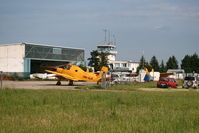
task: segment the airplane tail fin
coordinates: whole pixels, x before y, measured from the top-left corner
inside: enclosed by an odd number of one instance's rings
[[[100,74],[99,74],[101,78],[102,73],[105,72],[105,73],[108,72],[108,67],[103,66],[100,71]]]
[[[103,66],[101,69],[101,71],[106,72],[108,72],[108,67]]]

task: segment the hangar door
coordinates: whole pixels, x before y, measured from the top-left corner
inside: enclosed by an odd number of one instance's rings
[[[69,62],[54,61],[49,61],[35,60],[31,60],[31,62],[30,66],[31,64],[30,68],[31,68],[30,72],[31,74],[34,73],[45,73],[45,70],[49,67],[58,67],[59,66],[68,64]]]

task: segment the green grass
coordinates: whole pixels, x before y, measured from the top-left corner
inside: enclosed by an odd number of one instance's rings
[[[132,82],[130,83],[122,84],[112,85],[109,87],[105,89],[108,90],[123,90],[134,91],[139,89],[140,88],[156,88],[156,82],[146,82],[142,83],[138,82]],[[81,86],[75,87],[78,89],[104,89],[99,85],[91,85],[93,86],[89,85],[91,86]]]
[[[157,82],[153,81],[155,82],[151,81],[153,82],[142,82],[144,83],[137,82],[133,82],[124,84],[120,84],[109,86],[111,87],[106,88],[106,90],[120,90],[131,91],[135,91],[140,89],[141,88],[157,88]],[[103,89],[98,85],[94,85],[96,86],[84,86],[78,87],[76,88],[83,89]],[[182,88],[182,80],[177,80],[178,86],[178,88]]]
[[[106,89],[113,90],[123,90],[134,91],[139,89],[140,88],[156,88],[156,82],[147,82],[141,83],[137,82],[133,82],[133,83],[126,84],[114,85]]]
[[[133,91],[116,92],[98,91],[92,91],[88,90],[84,91],[79,90],[75,91],[61,90],[16,90],[7,89],[3,90],[0,90],[0,133],[58,133],[62,132],[67,133],[119,133],[190,133],[198,133],[199,129],[199,93],[195,91],[183,92],[155,92]]]

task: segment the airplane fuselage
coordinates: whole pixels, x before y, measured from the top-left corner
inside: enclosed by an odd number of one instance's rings
[[[76,66],[73,66],[69,69],[57,68],[57,72],[60,73],[71,76],[71,77],[75,77],[76,79],[86,81],[98,82],[101,78],[100,76],[92,72],[86,72],[82,70],[82,69]]]

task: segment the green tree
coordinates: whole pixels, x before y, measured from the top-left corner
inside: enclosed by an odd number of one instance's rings
[[[100,52],[99,54],[100,62],[100,69],[103,65],[104,66],[108,67],[108,57],[109,53]]]
[[[142,69],[146,68],[145,67],[146,62],[144,56],[142,56],[140,60],[140,62],[138,68]]]
[[[190,73],[194,72],[199,73],[199,58],[197,54],[195,53],[196,54],[191,55],[193,56],[187,55],[183,58],[181,65],[181,68],[185,70],[186,73]]]
[[[171,58],[170,56],[167,62],[166,65],[167,70],[170,69],[178,69],[178,62],[175,56],[171,56]]]
[[[181,64],[181,68],[184,69],[186,73],[192,73],[193,71],[192,70],[191,57],[192,56],[186,55],[183,59]]]
[[[150,64],[147,62],[146,61],[143,55],[140,60],[140,61],[139,65],[137,69],[137,73],[142,69],[146,69],[146,68],[150,71],[151,71],[151,67],[152,68]]]
[[[192,68],[192,72],[199,73],[199,58],[197,54],[196,53],[192,55],[191,60]]]
[[[150,65],[155,71],[159,71],[160,67],[159,69],[159,64],[157,58],[154,56],[151,58]]]
[[[86,71],[87,67],[83,64],[79,64],[81,65],[77,65],[83,70]]]
[[[88,65],[92,67],[94,67],[95,71],[99,71],[100,69],[100,65],[99,52],[96,50],[94,50],[90,52],[91,57],[87,59],[89,60],[89,61]]]
[[[160,65],[160,72],[162,73],[166,72],[166,68],[164,64],[164,63],[163,59]]]
[[[94,67],[95,71],[96,73],[96,71],[100,71],[101,67],[104,66],[108,67],[108,57],[109,53],[99,52],[97,50],[93,50],[90,54],[92,55],[90,56],[92,57],[88,58],[89,62],[88,65],[92,67]]]
[[[146,69],[147,67],[148,71],[151,71],[152,69],[152,65],[151,67],[150,63],[146,62],[145,67]]]

